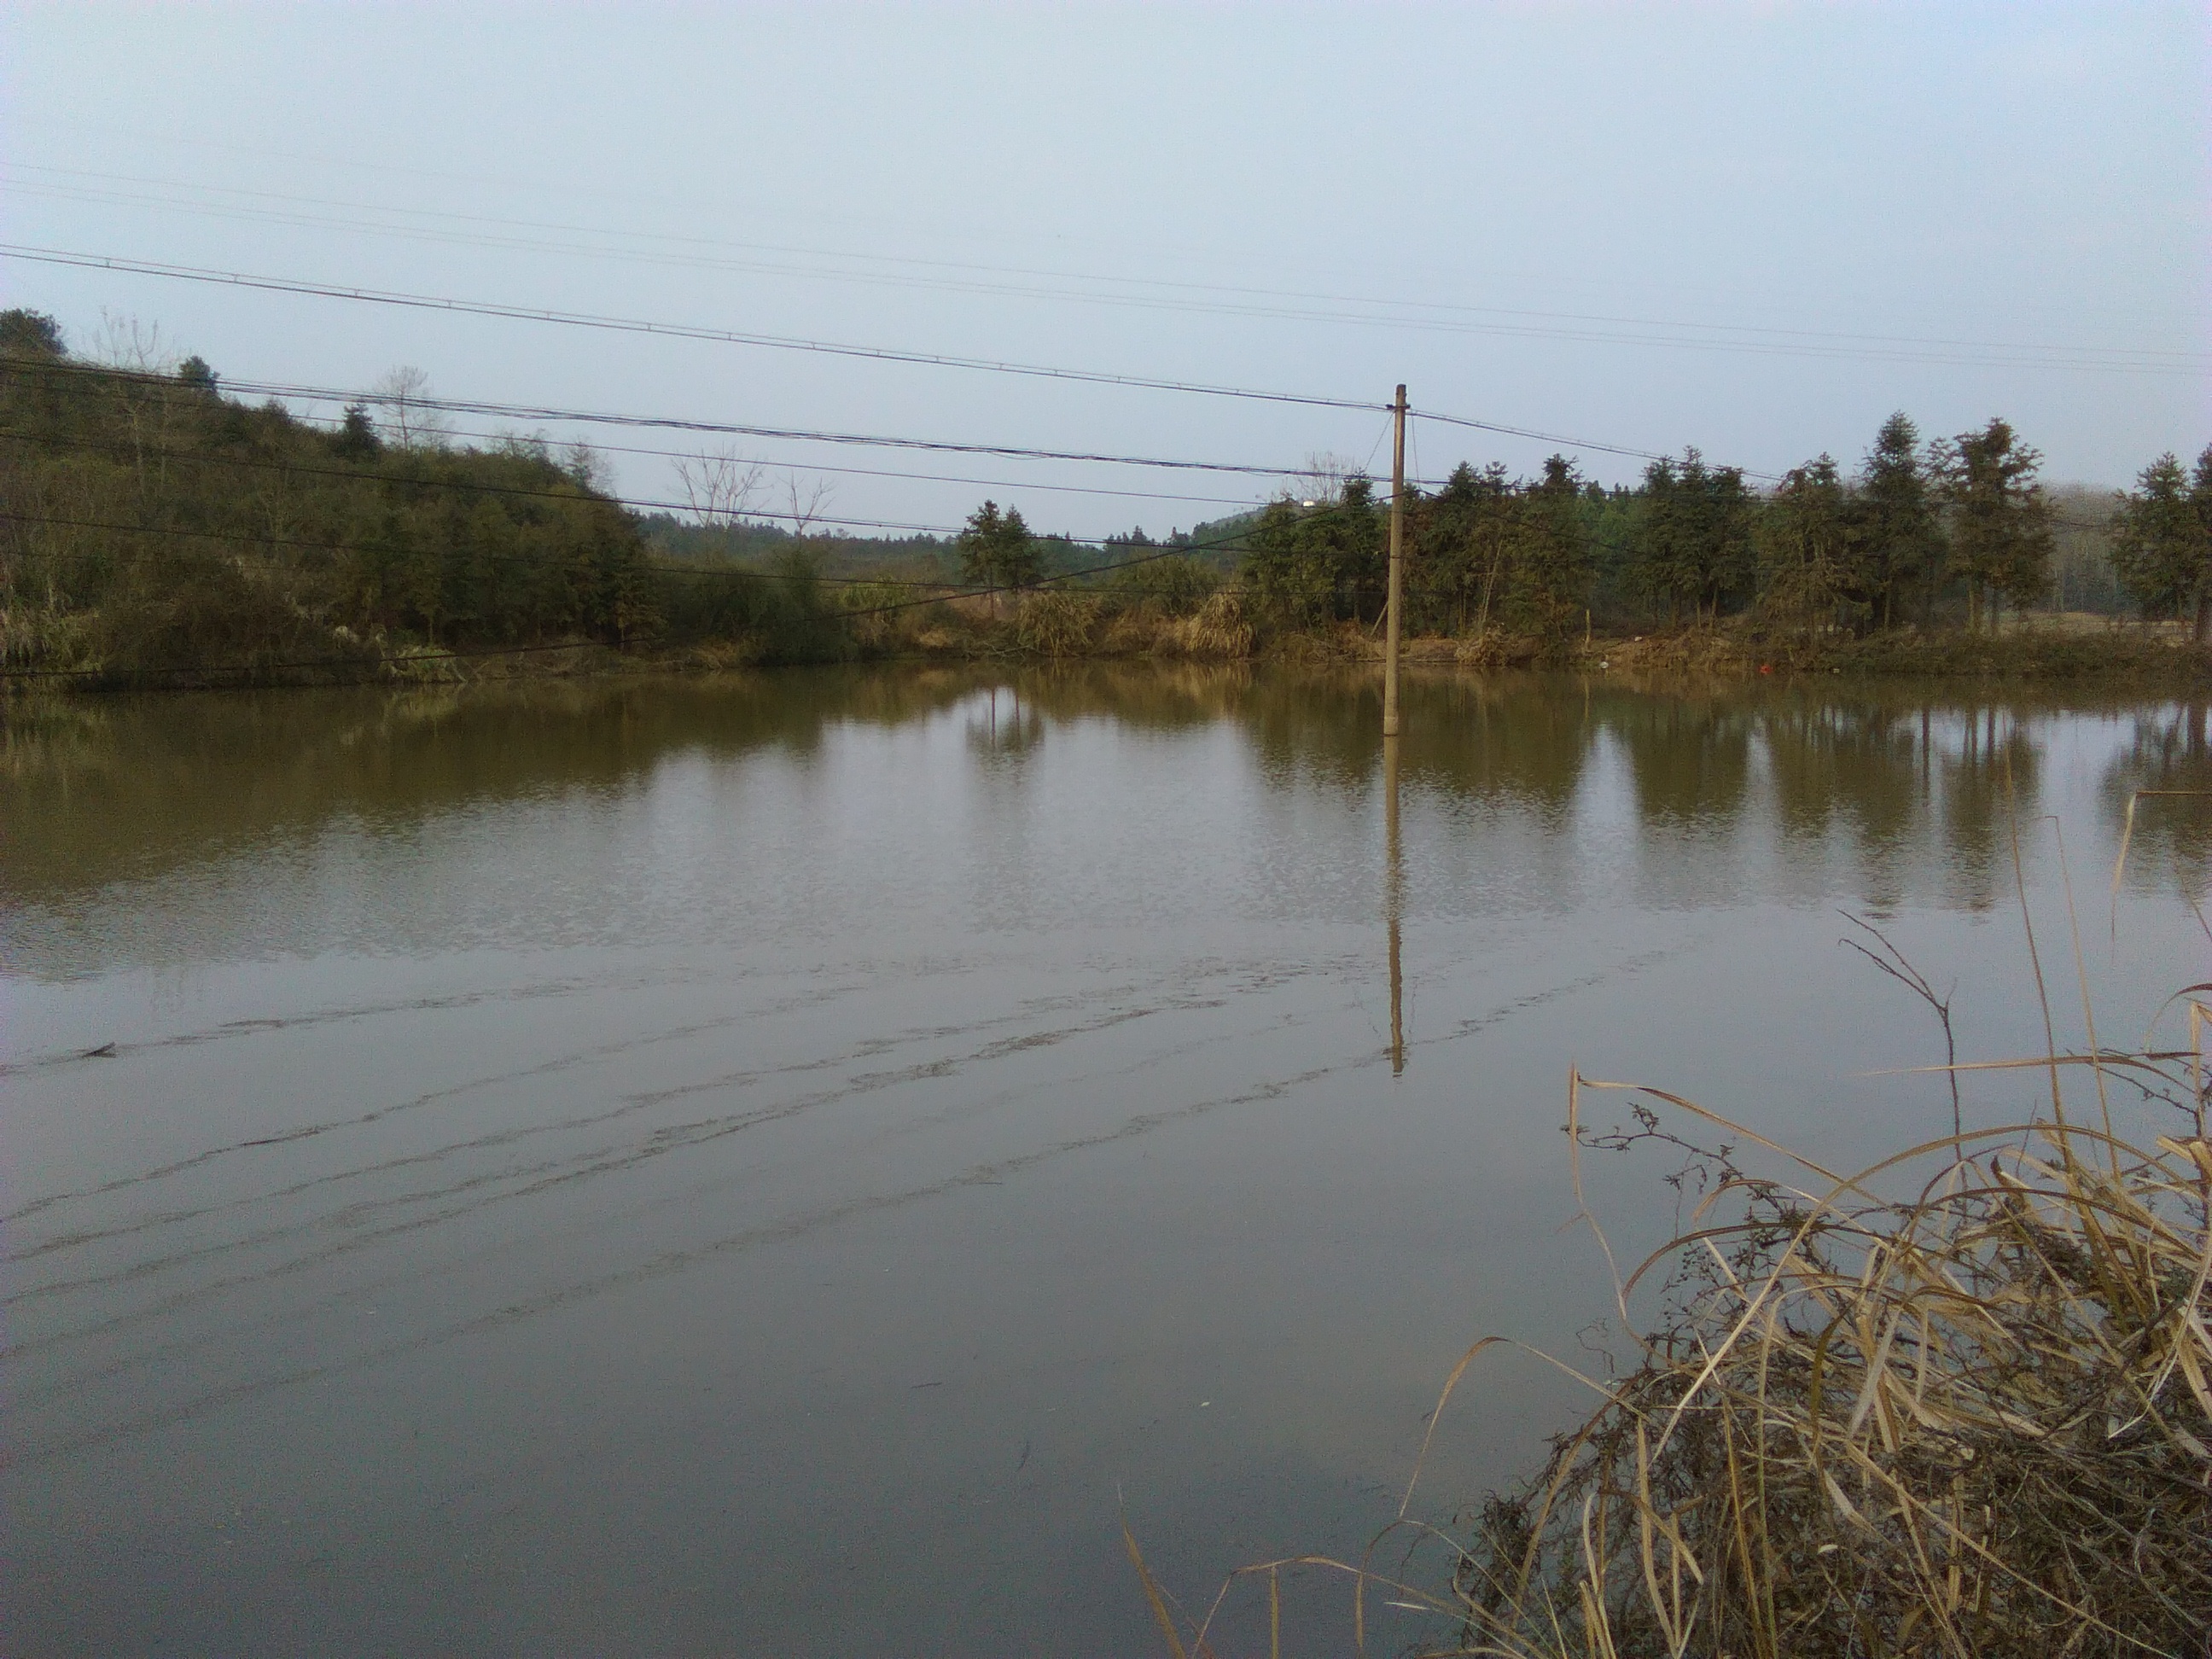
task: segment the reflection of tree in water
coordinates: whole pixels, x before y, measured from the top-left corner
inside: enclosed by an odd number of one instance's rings
[[[1372,779],[1382,752],[1380,692],[1365,677],[1328,673],[1287,673],[1257,675],[1237,711],[1264,776],[1280,787],[1308,776],[1337,790],[1363,787]]]
[[[1839,828],[1848,829],[1860,866],[1863,902],[1881,910],[1898,905],[1925,842],[1936,841],[1947,889],[1971,908],[1987,908],[2009,884],[2009,805],[2015,796],[2022,817],[2034,815],[2040,780],[2040,752],[2012,706],[1947,707],[1913,697],[1905,688],[1808,688],[1783,691],[1755,687],[1706,693],[1618,694],[1598,700],[1600,718],[1621,746],[1631,766],[1640,816],[1646,827],[1670,826],[1717,838],[1738,823],[1751,800],[1753,738],[1764,752],[1783,848],[1797,858],[1825,859]]]
[[[1564,825],[1584,774],[1594,734],[1593,721],[1578,690],[1534,678],[1485,678],[1408,686],[1404,765],[1408,775],[1455,794],[1486,802],[1504,800],[1531,806],[1553,829]]]
[[[2203,799],[2188,793],[2142,799],[2136,807],[2125,878],[2136,890],[2169,890],[2177,879],[2191,892],[2202,892],[2212,862],[2212,736],[2207,736],[2212,708],[2200,699],[2136,714],[2129,746],[2109,764],[2100,784],[2100,797],[2115,838],[2121,833],[2130,799],[2139,791],[2206,792]]]
[[[1874,697],[1848,695],[1817,702],[1796,696],[1761,708],[1758,724],[1772,784],[1778,827],[1786,841],[1826,842],[1839,821],[1849,824],[1862,866],[1864,902],[1883,912],[1901,902],[1915,830],[1923,821],[1925,786],[1917,714]]]
[[[157,873],[218,845],[313,834],[339,817],[403,829],[446,810],[574,790],[608,793],[631,787],[670,755],[688,751],[728,758],[770,749],[805,758],[820,750],[826,726],[841,720],[891,724],[950,707],[975,687],[973,675],[860,679],[848,674],[787,672],[710,679],[554,681],[386,690],[297,691],[42,702],[13,707],[0,725],[7,787],[0,789],[0,889],[21,897]]]
[[[1740,817],[1745,802],[1753,715],[1741,700],[1685,693],[1675,696],[1616,696],[1603,700],[1602,721],[1626,754],[1635,786],[1639,815],[1646,823],[1695,829],[1708,835],[1723,832]]]
[[[1206,725],[1237,711],[1254,678],[1249,664],[1156,663],[1077,660],[1026,665],[1001,678],[1000,683],[1018,692],[1024,704],[1053,719],[1103,717],[1139,727],[1176,729]]]
[[[1534,806],[1552,826],[1563,823],[1582,777],[1591,732],[1578,690],[1536,676],[1408,677],[1403,686],[1400,769],[1406,781],[1456,800],[1481,804],[1506,800]],[[1335,788],[1370,787],[1382,757],[1380,693],[1369,677],[1301,674],[1258,677],[1239,708],[1248,735],[1270,781],[1285,784],[1304,775]]]
[[[1954,896],[1975,910],[1988,910],[2011,885],[2011,838],[2015,820],[2023,824],[2038,812],[2040,750],[2030,739],[2014,709],[1991,705],[1946,714],[1932,728],[1941,778],[1947,887]]]
[[[994,684],[973,694],[965,705],[965,737],[969,750],[980,755],[1021,758],[1042,746],[1045,734],[1045,718],[1034,700],[1024,699],[1022,686]]]

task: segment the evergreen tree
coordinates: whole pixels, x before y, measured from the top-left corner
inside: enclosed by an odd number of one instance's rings
[[[1478,633],[1488,625],[1505,570],[1519,514],[1518,497],[1501,464],[1492,463],[1480,473],[1462,461],[1437,495],[1423,502],[1411,528],[1408,582],[1417,596],[1412,608],[1434,625],[1464,633],[1471,625]]]
[[[1899,609],[1916,593],[1925,602],[1942,584],[1946,549],[1915,424],[1901,410],[1889,417],[1880,428],[1860,476],[1857,501],[1858,538],[1852,587],[1856,596],[1869,603],[1881,627],[1894,625]]]
[[[1369,604],[1378,609],[1387,574],[1387,550],[1383,518],[1374,500],[1372,483],[1356,474],[1344,482],[1336,499],[1309,508],[1286,497],[1268,504],[1252,531],[1242,567],[1243,579],[1253,595],[1256,608],[1279,625],[1312,626],[1345,617],[1359,619]]]
[[[2146,613],[2192,617],[2192,638],[2203,644],[2212,631],[2212,447],[2208,447],[2196,464],[2193,480],[2170,452],[2142,471],[2135,490],[2118,496],[2112,556],[2117,574]]]
[[[67,356],[60,327],[52,316],[20,307],[0,311],[0,355],[39,358],[59,359]]]
[[[331,438],[331,451],[340,457],[351,459],[371,459],[382,453],[383,446],[374,421],[364,404],[356,402],[346,407],[341,430]]]
[[[1983,430],[1959,434],[1938,456],[1942,497],[1948,510],[1952,573],[1968,583],[1969,628],[1978,628],[1984,608],[1994,632],[2001,599],[2021,605],[2040,599],[2048,590],[2052,543],[2048,505],[2038,480],[2041,453],[2019,442],[2012,428],[2002,419],[1992,419]]]
[[[1516,631],[1553,644],[1569,636],[1585,615],[1592,577],[1592,561],[1582,508],[1583,483],[1565,457],[1555,454],[1547,459],[1541,477],[1522,487],[1503,601],[1504,620]]]
[[[1763,602],[1776,616],[1794,620],[1810,632],[1833,617],[1838,604],[1851,586],[1856,540],[1851,505],[1834,461],[1826,454],[1789,472],[1759,517],[1758,538]]]
[[[996,590],[1033,586],[1042,570],[1041,550],[1018,508],[1008,508],[1002,514],[995,501],[988,500],[968,520],[956,544],[963,580]],[[993,592],[993,611],[999,609],[1000,594]]]
[[[1652,600],[1666,602],[1670,623],[1679,618],[1679,606],[1687,602],[1694,616],[1718,616],[1723,607],[1741,605],[1750,594],[1755,567],[1752,535],[1753,505],[1738,468],[1707,466],[1698,451],[1691,447],[1679,464],[1665,459],[1652,462],[1645,472],[1644,507],[1636,537],[1633,568],[1637,583]]]

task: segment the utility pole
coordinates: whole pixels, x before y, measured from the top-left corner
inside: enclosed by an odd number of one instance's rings
[[[1405,1066],[1401,924],[1404,894],[1404,874],[1401,837],[1399,774],[1399,741],[1395,735],[1384,739],[1385,846],[1384,904],[1387,934],[1392,1071],[1395,1077],[1402,1074]]]
[[[1397,386],[1394,407],[1393,484],[1390,512],[1384,682],[1383,735],[1394,738],[1400,731],[1400,694],[1399,679],[1403,580],[1403,512],[1407,393],[1405,385]]]

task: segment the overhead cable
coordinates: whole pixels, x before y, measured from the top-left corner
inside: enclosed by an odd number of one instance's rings
[[[865,345],[491,301],[471,301],[264,276],[15,244],[0,244],[0,256],[46,264],[422,310],[737,344],[768,349],[1042,379],[1313,407],[1367,410],[1385,408],[1380,402],[1221,386],[1171,379],[986,359],[889,347]]]

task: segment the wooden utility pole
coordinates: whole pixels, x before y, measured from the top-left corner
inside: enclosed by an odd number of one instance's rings
[[[1400,691],[1399,682],[1403,577],[1403,506],[1407,397],[1405,385],[1397,386],[1394,410],[1393,485],[1390,512],[1384,680],[1383,734],[1394,738],[1400,731]]]
[[[1388,948],[1391,1056],[1393,1076],[1401,1075],[1405,1066],[1401,934],[1404,884],[1399,806],[1399,739],[1392,734],[1384,738],[1385,830],[1386,833],[1384,898]]]

